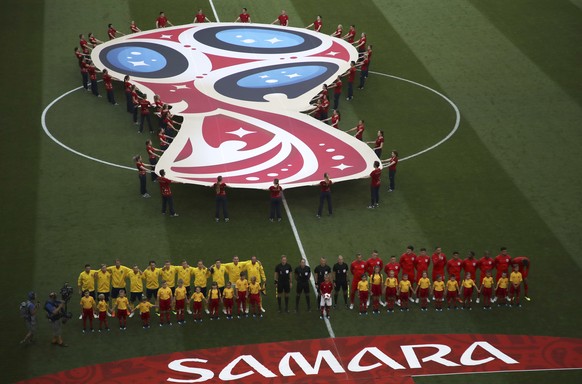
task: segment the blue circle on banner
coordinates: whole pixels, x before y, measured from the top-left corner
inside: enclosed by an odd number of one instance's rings
[[[239,28],[235,29],[230,29],[221,31],[216,34],[216,38],[223,42],[237,46],[261,48],[286,48],[298,46],[304,43],[305,39],[297,34],[271,29],[263,29],[255,28],[251,29],[247,28]]]
[[[253,74],[240,79],[236,82],[238,86],[246,88],[271,88],[275,86],[286,86],[310,80],[319,76],[327,72],[327,68],[323,66],[313,65],[305,65],[301,66],[287,67],[284,68],[274,69]]]
[[[123,68],[135,72],[149,73],[158,71],[164,68],[167,64],[166,58],[160,53],[152,49],[138,46],[126,46],[124,47],[114,48],[107,53],[107,58],[109,62],[120,68]]]

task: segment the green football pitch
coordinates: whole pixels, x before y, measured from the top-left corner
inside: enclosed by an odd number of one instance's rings
[[[330,321],[335,336],[406,334],[487,333],[582,337],[578,276],[582,268],[581,182],[582,108],[582,2],[578,0],[416,0],[325,1],[217,0],[213,2],[221,21],[233,21],[246,5],[254,23],[271,23],[284,8],[292,26],[307,26],[321,13],[325,32],[331,33],[337,24],[355,24],[374,47],[372,70],[364,91],[356,90],[354,101],[340,103],[343,130],[355,126],[358,119],[366,119],[366,140],[373,140],[378,129],[385,131],[387,148],[396,148],[404,159],[443,140],[456,128],[456,112],[446,100],[426,88],[401,80],[407,79],[444,94],[460,109],[460,123],[452,136],[434,149],[399,163],[396,192],[389,194],[384,175],[380,209],[368,210],[369,180],[356,180],[333,185],[334,217],[315,218],[319,189],[308,187],[286,190],[285,197],[310,265],[326,256],[332,265],[339,254],[349,261],[360,251],[366,258],[376,248],[385,262],[390,255],[400,255],[408,244],[431,250],[439,244],[447,254],[490,251],[494,254],[505,245],[513,256],[528,255],[533,263],[529,279],[531,300],[520,309],[445,313],[419,311],[362,319],[353,311],[338,309]],[[108,22],[127,34],[130,19],[144,30],[153,28],[158,12],[164,10],[173,25],[191,23],[196,10],[202,7],[209,18],[216,20],[208,1],[101,0],[90,2],[67,0],[6,0],[4,4],[1,115],[4,183],[0,189],[2,221],[0,235],[2,261],[7,267],[3,275],[4,309],[0,318],[2,382],[12,382],[72,368],[140,356],[234,345],[329,337],[328,328],[315,314],[278,314],[271,284],[265,297],[266,317],[260,322],[204,323],[203,328],[188,325],[170,332],[154,330],[145,335],[134,318],[125,334],[82,335],[78,319],[65,324],[64,339],[71,347],[56,350],[50,346],[50,328],[41,317],[36,345],[20,346],[25,330],[17,308],[32,289],[43,299],[66,281],[74,284],[85,263],[96,265],[120,258],[124,264],[145,266],[150,259],[212,263],[216,259],[260,257],[269,278],[282,253],[296,266],[301,251],[287,216],[281,223],[268,222],[268,192],[238,189],[229,191],[230,223],[214,223],[213,191],[200,186],[174,185],[173,192],[178,219],[160,215],[160,195],[157,186],[147,183],[152,199],[140,198],[136,173],[84,159],[58,146],[42,131],[41,115],[50,102],[81,84],[73,47],[78,46],[78,34],[91,32],[104,41]],[[46,126],[57,139],[77,151],[99,159],[131,167],[134,153],[145,155],[143,144],[122,105],[116,108],[80,89],[65,96],[46,113]],[[413,379],[418,383],[450,383],[581,382],[581,371],[424,377]],[[115,84],[118,101],[124,101],[120,84]],[[77,295],[72,302],[76,314]]]

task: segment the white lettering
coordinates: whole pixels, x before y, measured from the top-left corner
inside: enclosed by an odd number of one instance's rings
[[[378,349],[377,347],[368,347],[361,350],[358,354],[353,357],[348,366],[348,370],[352,372],[359,372],[368,371],[376,368],[382,365],[379,363],[374,363],[376,364],[362,366],[360,362],[362,358],[366,353],[370,353],[374,356],[380,361],[393,369],[405,369],[405,367],[401,365]]]
[[[290,360],[293,359],[306,375],[315,375],[319,373],[321,362],[324,360],[334,373],[345,373],[345,371],[331,351],[327,350],[320,350],[318,352],[314,366],[311,366],[304,356],[299,352],[289,352],[282,358],[279,364],[279,371],[284,376],[296,376],[290,366]]]
[[[222,369],[219,375],[219,378],[224,381],[233,380],[238,380],[251,375],[255,373],[255,372],[267,378],[273,378],[278,376],[275,374],[258,361],[251,355],[241,355],[229,363],[226,367]],[[242,360],[255,370],[250,370],[240,374],[233,374],[231,370]]]
[[[510,357],[499,350],[487,342],[479,341],[473,343],[462,355],[460,361],[462,365],[469,366],[474,366],[484,364],[494,360],[493,356],[484,359],[478,360],[473,360],[472,355],[476,348],[480,347],[507,364],[518,364],[519,362]]]
[[[169,363],[168,366],[171,370],[178,372],[198,375],[201,376],[197,379],[179,379],[169,378],[166,380],[170,382],[181,383],[194,383],[203,382],[211,379],[214,377],[214,373],[210,370],[200,368],[185,366],[182,364],[187,362],[194,363],[207,363],[207,360],[194,358],[187,358],[185,359],[175,360]]]
[[[451,352],[451,348],[448,346],[440,344],[422,344],[418,345],[400,346],[410,368],[421,368],[421,365],[415,352],[414,353],[414,348],[435,348],[438,350],[434,353],[426,357],[422,358],[422,362],[426,362],[431,361],[445,366],[452,367],[459,366],[459,364],[453,362],[445,359],[443,357]]]

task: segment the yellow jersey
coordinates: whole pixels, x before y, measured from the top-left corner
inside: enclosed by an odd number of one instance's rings
[[[421,277],[418,282],[418,286],[422,289],[428,289],[430,286],[431,285],[430,280],[428,277],[424,278],[425,277]]]
[[[363,280],[359,282],[358,283],[357,287],[358,291],[363,292],[367,292],[369,289],[369,284],[367,280]]]
[[[445,283],[444,281],[438,281],[438,280],[433,282],[433,290],[439,292],[444,291]]]
[[[223,298],[226,299],[232,299],[234,296],[234,289],[232,288],[225,288],[223,291]]]
[[[176,287],[174,293],[175,299],[178,300],[183,300],[186,298],[187,294],[187,292],[186,287],[182,286],[184,287]]]
[[[159,282],[159,277],[161,273],[161,269],[160,268],[156,268],[153,270],[149,267],[143,272],[144,278],[146,281],[146,288],[149,289],[157,289],[160,287]]]
[[[97,303],[97,307],[99,311],[100,312],[106,312],[108,308],[108,304],[105,300],[101,300]]]
[[[202,292],[194,292],[191,297],[191,300],[195,302],[202,302],[204,296]]]
[[[139,309],[140,313],[141,314],[150,312],[151,307],[153,307],[153,304],[148,301],[141,301],[136,307],[136,309]]]
[[[163,288],[163,287],[158,290],[157,296],[159,300],[167,300],[171,298],[172,296],[172,292],[170,288],[169,287]]]
[[[177,267],[173,266],[170,266],[167,270],[164,266],[161,270],[160,273],[161,279],[162,281],[166,281],[169,288],[175,287],[176,283]]]
[[[189,287],[191,283],[191,278],[193,274],[193,268],[189,266],[185,268],[182,266],[178,266],[177,268],[176,266],[178,280],[180,279],[182,280],[185,287]]]
[[[244,280],[239,278],[236,282],[236,290],[239,292],[246,292],[248,289],[249,284],[248,280],[244,279]]]
[[[95,273],[95,275],[97,279],[97,291],[100,292],[109,292],[110,290],[111,274],[109,271],[102,272],[104,271],[100,270]]]
[[[211,275],[212,279],[212,281],[217,283],[219,288],[223,287],[226,285],[225,278],[227,272],[225,267],[222,264],[218,269],[215,265],[212,269],[213,271]]]
[[[115,288],[121,288],[119,289],[125,288],[126,284],[126,278],[130,272],[133,272],[130,268],[123,266],[111,266],[106,269],[111,273],[112,277],[112,286]]]
[[[86,272],[86,271],[81,272],[78,278],[78,286],[81,287],[81,291],[87,290],[91,291],[91,292],[95,290],[95,276],[96,270],[91,270],[90,272]]]
[[[214,299],[219,299],[220,296],[220,292],[218,288],[215,289],[211,288],[208,293],[208,298],[209,300]]]
[[[400,292],[407,293],[411,288],[411,284],[410,280],[401,280],[399,284],[399,288]]]
[[[398,284],[398,279],[395,277],[388,277],[385,282],[385,286],[391,288],[396,288]]]
[[[486,288],[491,288],[493,285],[493,277],[489,276],[491,277],[484,277],[482,282],[482,286]]]
[[[229,278],[229,281],[233,284],[237,283],[236,282],[240,277],[240,273],[244,271],[245,271],[246,265],[251,262],[250,261],[246,261],[242,262],[239,261],[237,264],[233,263],[235,262],[222,264],[225,268]]]
[[[203,268],[201,269],[197,267],[193,269],[194,279],[194,285],[203,288],[207,286],[207,281],[210,274],[207,269],[208,268]]]
[[[252,281],[248,286],[250,294],[258,294],[260,291],[260,284],[257,282],[256,281],[253,285]]]
[[[502,288],[503,289],[508,287],[508,279],[507,277],[503,278],[503,277],[498,280],[497,285],[498,288]]]
[[[120,310],[127,310],[129,306],[129,302],[127,297],[123,296],[125,297],[118,297],[115,302],[115,307]]]
[[[511,272],[510,277],[509,279],[511,283],[515,285],[519,285],[523,280],[521,272],[517,271],[519,272],[512,271],[514,272]]]
[[[455,280],[448,280],[446,284],[447,290],[450,291],[457,291],[459,287],[458,282]]]
[[[245,267],[245,269],[247,273],[247,279],[250,281],[252,277],[256,278],[257,283],[262,284],[266,282],[266,277],[263,266],[258,262],[257,261],[254,265],[251,261]]]
[[[93,297],[91,296],[83,296],[80,301],[80,303],[83,309],[90,309],[94,308],[95,304],[95,301]]]
[[[143,292],[143,282],[144,276],[142,272],[140,272],[136,273],[132,270],[128,275],[130,283],[130,292],[136,293],[139,292]]]
[[[382,285],[383,281],[383,279],[382,275],[378,274],[374,274],[371,278],[372,285]]]
[[[470,279],[464,279],[462,283],[463,287],[467,288],[471,288],[475,286],[475,284],[474,280]]]

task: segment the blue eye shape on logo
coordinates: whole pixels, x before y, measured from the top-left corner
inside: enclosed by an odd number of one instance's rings
[[[182,73],[188,69],[189,64],[187,59],[179,52],[167,46],[155,43],[141,42],[123,42],[118,44],[114,44],[103,49],[99,54],[99,58],[104,65],[111,70],[131,76],[152,79],[172,77]]]
[[[327,67],[316,65],[305,65],[303,66],[286,67],[279,69],[274,69],[257,73],[244,77],[237,81],[237,86],[248,88],[269,88],[285,86],[310,80],[318,76],[327,72]]]
[[[283,48],[294,47],[302,44],[305,40],[304,38],[296,34],[272,29],[264,29],[254,28],[252,29],[244,28],[224,30],[215,35],[217,39],[226,43],[238,46],[246,47],[265,48]]]

